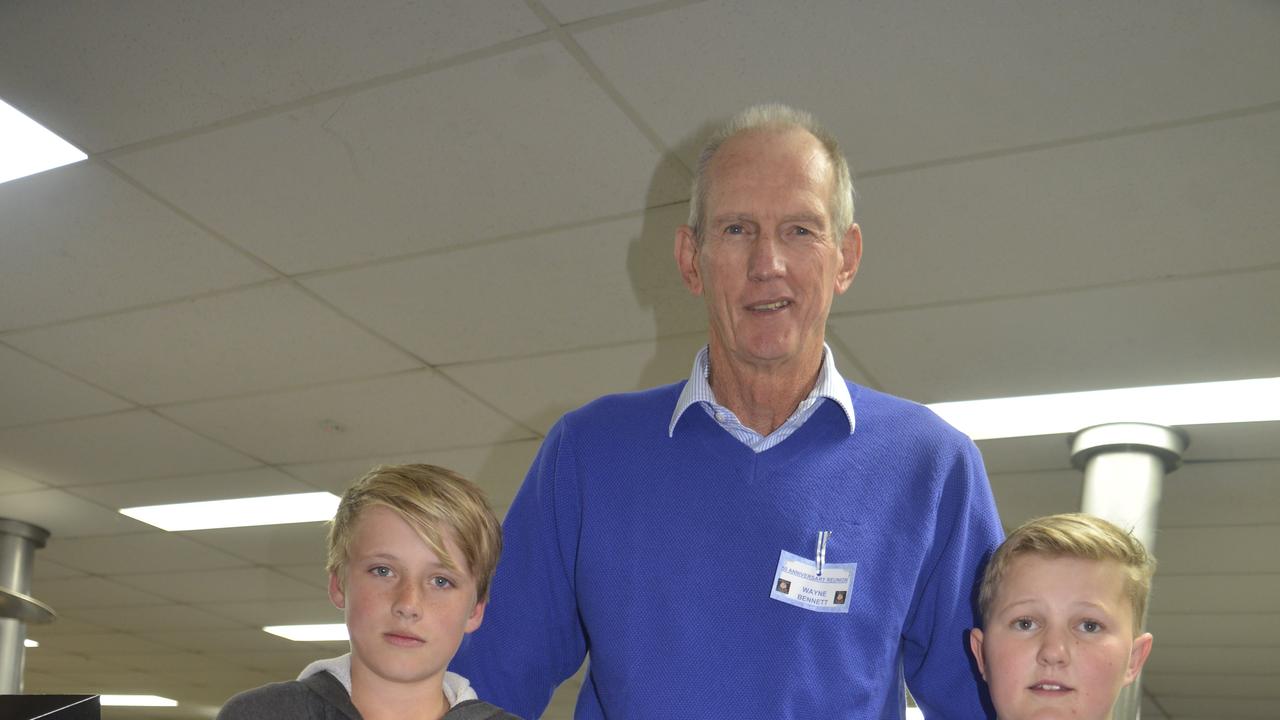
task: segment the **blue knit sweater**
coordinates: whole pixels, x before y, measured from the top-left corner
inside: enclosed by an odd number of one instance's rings
[[[524,717],[539,717],[556,685],[574,673],[588,650],[591,666],[577,704],[576,718],[901,718],[903,675],[930,720],[986,718],[967,644],[967,630],[974,625],[973,596],[979,564],[1003,536],[980,457],[972,442],[921,406],[850,383],[857,421],[854,434],[839,407],[827,401],[794,435],[770,450],[754,454],[700,411],[685,412],[671,438],[666,429],[682,383],[637,393],[605,397],[565,416],[551,431],[504,521],[505,545],[482,627],[465,641],[452,668],[470,678],[481,696]],[[812,558],[819,530],[832,530],[825,561],[857,564],[848,613],[818,613],[769,598],[781,550]]]

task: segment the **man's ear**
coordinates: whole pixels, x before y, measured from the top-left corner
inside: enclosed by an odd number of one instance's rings
[[[698,263],[700,249],[695,232],[690,226],[682,225],[676,230],[674,249],[675,258],[685,285],[693,295],[701,295],[703,290],[703,284]]]
[[[858,270],[862,253],[862,238],[860,228],[855,222],[841,239],[839,247],[841,254],[841,262],[836,277],[835,290],[836,294],[843,294],[850,286]]]
[[[1151,651],[1153,643],[1153,634],[1145,633],[1137,637],[1134,641],[1124,679],[1124,684],[1127,685],[1131,683],[1137,678]]]
[[[334,606],[339,609],[345,609],[345,594],[341,580],[336,573],[330,573],[329,578],[328,594],[331,601]]]
[[[982,650],[983,636],[982,630],[977,628],[972,628],[969,635],[970,647],[972,653],[976,661],[980,674],[986,681],[985,662]]]
[[[470,633],[478,629],[482,622],[487,601],[478,601],[475,605],[470,616],[468,618],[464,630],[465,633]]]

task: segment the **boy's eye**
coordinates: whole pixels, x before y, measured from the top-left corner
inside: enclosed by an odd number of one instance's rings
[[[391,569],[386,566],[375,566],[368,571],[376,577],[387,577],[391,575]]]
[[[1102,631],[1103,627],[1100,622],[1089,620],[1084,620],[1080,625],[1081,630],[1087,633],[1096,633]]]
[[[1024,617],[1016,619],[1012,624],[1012,627],[1017,630],[1024,631],[1029,631],[1034,629],[1038,626],[1033,619]]]
[[[430,580],[433,586],[441,589],[451,587],[453,586],[453,582],[447,578],[440,576],[435,576]]]

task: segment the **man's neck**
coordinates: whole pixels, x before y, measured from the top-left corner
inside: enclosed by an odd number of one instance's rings
[[[731,362],[727,356],[712,347],[708,353],[709,373],[708,380],[717,402],[732,411],[744,425],[763,436],[767,436],[779,427],[790,417],[816,384],[823,362],[823,349],[819,347],[817,353],[808,358],[774,365],[756,365]]]

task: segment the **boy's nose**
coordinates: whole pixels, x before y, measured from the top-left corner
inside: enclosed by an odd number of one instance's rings
[[[398,617],[412,620],[421,616],[420,594],[413,583],[404,583],[397,591],[392,609],[394,614]]]
[[[1043,634],[1037,656],[1037,660],[1042,666],[1065,665],[1069,660],[1069,651],[1067,647],[1067,638],[1063,632],[1052,630],[1048,630]]]

